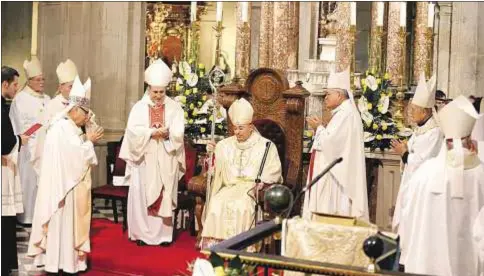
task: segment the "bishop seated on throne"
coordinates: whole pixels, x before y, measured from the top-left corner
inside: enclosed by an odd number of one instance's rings
[[[204,214],[204,226],[202,234],[201,247],[206,248],[216,243],[246,231],[255,226],[256,216],[256,208],[255,189],[262,188],[255,184],[258,177],[262,183],[268,184],[281,183],[282,179],[281,163],[276,146],[269,140],[261,136],[252,122],[254,112],[250,103],[242,98],[234,102],[231,106],[228,113],[234,128],[234,135],[219,142],[215,147],[213,179],[211,186],[207,188],[207,196]],[[213,150],[213,144],[208,146],[208,151]]]

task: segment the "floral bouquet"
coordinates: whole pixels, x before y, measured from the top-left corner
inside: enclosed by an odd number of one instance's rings
[[[215,100],[211,98],[212,89],[209,83],[208,77],[205,73],[205,66],[201,64],[196,65],[192,62],[181,61],[179,65],[179,72],[175,85],[175,100],[181,104],[184,110],[185,126],[185,136],[192,140],[196,140],[204,137],[210,134],[213,119],[213,109]],[[223,112],[223,108],[218,107],[217,114],[215,120],[216,124],[215,133],[217,135],[225,136],[227,132],[227,124]]]
[[[196,259],[193,265],[188,269],[192,272],[192,276],[250,276],[250,271],[254,271],[254,267],[251,267],[243,264],[238,256],[231,260],[227,267],[225,267],[223,259],[216,253],[212,253],[209,258],[209,260],[201,259],[200,258]]]
[[[392,105],[391,101],[392,93],[389,88],[390,82],[388,73],[385,73],[383,77],[373,72],[366,71],[365,78],[361,79],[361,84],[363,92],[362,96],[358,102],[358,108],[361,114],[364,128],[364,134],[365,148],[369,148],[372,152],[378,149],[382,151],[389,149],[391,140],[394,139],[405,138],[411,135],[411,130],[405,128],[403,124],[395,122],[392,117],[390,110]]]

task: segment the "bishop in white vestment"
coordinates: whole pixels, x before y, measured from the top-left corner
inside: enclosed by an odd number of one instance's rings
[[[30,62],[25,60],[23,66],[28,80],[26,85],[16,96],[11,103],[10,114],[15,134],[18,135],[23,134],[35,124],[39,122],[39,118],[51,98],[43,93],[44,87],[44,78],[40,62],[36,57],[32,57]],[[33,150],[32,146],[35,144],[36,134],[34,133],[31,137],[29,145],[21,148],[19,155],[19,160],[20,180],[23,192],[23,197],[24,213],[18,216],[19,222],[26,224],[31,224],[33,215],[37,190],[37,176],[30,161]]]
[[[43,112],[41,113],[38,121],[42,126],[36,133],[36,138],[32,142],[31,162],[33,167],[38,175],[40,171],[40,163],[46,132],[52,120],[68,106],[69,102],[69,95],[75,78],[78,74],[75,64],[68,58],[66,61],[59,64],[56,70],[59,82],[57,94],[52,100],[47,103]]]
[[[145,81],[148,85],[148,89],[143,98],[134,105],[130,113],[119,157],[127,162],[125,176],[126,184],[130,185],[128,199],[128,225],[129,239],[137,241],[138,245],[168,245],[172,242],[173,234],[173,211],[177,205],[178,182],[185,172],[184,129],[184,112],[180,105],[166,95],[166,88],[171,80],[172,73],[168,66],[158,59],[145,70]]]
[[[253,110],[249,102],[244,99],[239,99],[232,104],[228,112],[231,121],[234,125],[234,135],[217,143],[215,150],[215,166],[213,184],[207,188],[207,199],[204,212],[204,218],[201,244],[200,248],[207,248],[218,242],[232,237],[250,229],[255,226],[255,204],[254,195],[255,182],[268,142],[269,147],[265,164],[260,178],[261,182],[267,184],[282,183],[282,175],[281,164],[276,146],[267,139],[261,136],[252,124]]]
[[[90,167],[97,164],[97,159],[94,149],[94,143],[102,137],[103,133],[102,128],[86,125],[89,120],[89,108],[91,84],[90,79],[83,85],[77,76],[74,81],[69,100],[69,104],[65,111],[66,116],[52,122],[47,131],[45,139],[39,178],[39,190],[37,197],[32,228],[27,255],[35,258],[34,265],[44,265],[47,272],[56,273],[60,270],[69,273],[75,273],[86,270],[86,259],[90,249],[89,235],[91,214],[91,188]],[[80,128],[85,125],[87,126],[87,132],[85,136]]]
[[[436,82],[435,75],[426,84],[424,72],[422,73],[412,101],[410,107],[412,111],[412,118],[418,126],[413,132],[413,134],[409,140],[408,145],[404,142],[393,140],[392,145],[393,149],[402,156],[402,161],[405,165],[402,178],[396,203],[393,221],[393,226],[394,230],[398,230],[402,255],[401,261],[404,257],[406,248],[405,242],[406,238],[402,228],[397,227],[401,224],[404,224],[404,219],[401,215],[402,211],[406,206],[406,202],[414,195],[405,192],[408,190],[406,185],[414,173],[424,161],[437,156],[441,148],[443,140],[443,134],[441,131],[433,112],[435,104],[435,86]]]
[[[350,78],[349,69],[340,73],[333,73],[329,76],[327,92],[325,103],[332,115],[331,119],[327,125],[323,125],[321,119],[314,117],[308,118],[308,122],[313,128],[317,128],[311,152],[311,159],[309,173],[307,180],[307,185],[333,161],[339,157],[343,158],[342,162],[335,166],[313,186],[306,192],[303,209],[303,218],[311,219],[312,212],[356,217],[369,221],[366,177],[363,132],[363,127],[360,115],[356,107],[350,88]]]
[[[442,146],[438,156],[423,163],[408,183],[408,189],[413,195],[408,202],[408,208],[404,209],[405,224],[401,224],[407,237],[407,252],[403,261],[405,265],[405,272],[444,276],[474,276],[484,272],[478,261],[478,252],[473,239],[473,226],[480,210],[484,205],[484,166],[477,157],[475,144],[471,141],[470,136],[476,120],[479,116],[469,100],[465,96],[460,96],[440,110],[439,115],[439,122],[446,139]]]
[[[478,151],[478,155],[482,163],[483,161],[484,163],[484,116],[481,114],[484,114],[484,101],[481,101],[480,106],[480,111],[481,117],[477,120],[472,133],[471,137],[475,142],[477,145]]]

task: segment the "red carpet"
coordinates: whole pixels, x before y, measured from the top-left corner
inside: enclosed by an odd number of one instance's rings
[[[137,246],[136,243],[129,241],[127,231],[122,233],[122,224],[117,224],[106,219],[93,219],[91,226],[91,243],[90,266],[89,272],[83,274],[92,276],[103,275],[165,275],[169,276],[178,275],[191,275],[187,270],[188,264],[198,257],[204,257],[194,248],[196,237],[191,237],[187,230],[178,234],[176,241],[170,247],[150,246]]]

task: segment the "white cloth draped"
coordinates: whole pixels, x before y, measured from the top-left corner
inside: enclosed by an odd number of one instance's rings
[[[40,115],[38,121],[42,126],[36,133],[36,139],[28,142],[33,144],[29,147],[32,149],[31,156],[31,163],[38,176],[40,172],[40,164],[43,147],[46,133],[53,118],[58,114],[63,111],[68,104],[68,100],[67,100],[61,95],[63,94],[59,94],[46,104],[44,111]]]
[[[311,152],[315,154],[313,166],[313,179],[328,165],[334,160],[343,156],[343,161],[335,166],[313,186],[305,195],[303,214],[303,218],[310,218],[312,212],[335,214],[357,217],[368,221],[369,219],[366,178],[363,132],[363,127],[360,116],[354,105],[350,100],[346,100],[332,112],[333,116],[326,127],[320,126],[317,130]],[[307,185],[313,180],[308,177]]]
[[[134,105],[130,113],[119,157],[126,161],[125,184],[130,186],[128,201],[128,221],[129,235],[131,239],[141,240],[148,244],[158,244],[162,242],[170,242],[172,238],[172,226],[171,222],[173,211],[177,205],[178,182],[185,172],[184,131],[184,112],[180,105],[168,97],[165,97],[165,125],[169,130],[169,140],[157,141],[151,138],[154,129],[150,127],[149,107],[152,103],[146,94],[141,100]],[[157,216],[149,216],[147,210],[159,197],[163,190],[163,196],[160,209]]]
[[[407,192],[407,184],[408,182],[423,162],[437,156],[441,148],[443,140],[443,134],[433,116],[422,126],[417,128],[408,142],[408,151],[409,153],[406,166],[405,166],[398,194],[396,202],[392,225],[393,229],[397,231],[400,236],[400,241],[402,260],[404,259],[406,245],[405,242],[406,237],[402,230],[405,229],[398,226],[405,221],[402,220],[401,214],[404,208],[408,207],[407,203],[413,195]]]
[[[59,120],[49,128],[45,138],[39,180],[39,191],[37,198],[28,251],[27,255],[40,258],[45,251],[45,270],[56,273],[59,268],[69,273],[75,273],[86,269],[85,261],[79,261],[78,255],[90,251],[89,238],[78,245],[75,237],[78,226],[74,224],[76,209],[84,205],[90,205],[89,202],[76,203],[75,194],[75,188],[88,177],[90,166],[98,164],[93,143],[82,139],[82,130],[70,119]]]
[[[16,135],[22,134],[32,126],[39,121],[39,117],[43,111],[46,104],[50,101],[50,97],[44,94],[40,94],[32,90],[29,86],[25,86],[23,90],[16,95],[11,104],[10,112],[10,116],[14,130]],[[20,183],[21,183],[23,194],[24,213],[18,216],[18,220],[22,223],[30,224],[32,221],[37,191],[37,175],[34,170],[30,161],[33,150],[32,145],[35,144],[36,135],[33,134],[27,146],[21,147],[18,164],[19,164]]]
[[[411,273],[448,276],[446,275],[473,276],[478,275],[484,271],[478,262],[478,251],[473,242],[472,228],[479,211],[484,205],[484,166],[476,156],[467,160],[464,175],[464,184],[461,188],[462,194],[454,194],[449,174],[451,168],[445,164],[446,154],[445,145],[443,145],[439,156],[425,162],[408,183],[408,190],[414,195],[407,201],[408,206],[403,214],[406,223],[401,225],[406,235],[407,253],[401,262],[405,264],[405,271]]]
[[[259,171],[268,140],[260,135],[259,133],[254,131],[246,142],[238,142],[235,136],[229,137],[217,143],[215,151],[215,168],[213,182],[211,190],[207,190],[207,199],[205,213],[204,227],[202,233],[202,245],[206,239],[212,239],[221,240],[230,238],[245,231],[249,230],[254,219],[255,203],[247,194],[255,185],[255,180]],[[282,183],[282,175],[281,164],[275,144],[271,143],[267,156],[266,161],[261,177],[261,182],[269,184],[278,183]],[[253,192],[249,193],[254,196]]]
[[[478,146],[478,155],[482,163],[483,161],[484,163],[484,116],[481,116],[476,122],[473,131],[471,135],[472,139],[476,141]],[[482,110],[481,110],[481,115],[484,111]]]
[[[2,155],[2,174],[1,178],[2,192],[2,216],[15,216],[16,214],[23,213],[22,192],[18,167],[18,157],[19,153],[18,149],[20,141],[17,137],[17,142],[10,154],[6,155]]]

